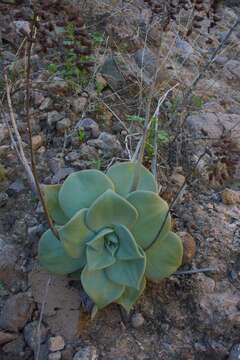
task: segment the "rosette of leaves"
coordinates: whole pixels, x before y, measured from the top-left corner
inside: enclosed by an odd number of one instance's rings
[[[96,309],[100,309],[113,302],[120,304],[129,311],[143,291],[146,283],[146,279],[156,281],[169,276],[180,266],[182,258],[182,243],[180,239],[171,229],[171,222],[167,203],[158,196],[157,185],[153,176],[145,167],[137,163],[126,162],[114,165],[105,174],[97,170],[85,170],[70,174],[62,185],[47,185],[44,192],[49,213],[54,222],[59,235],[59,239],[55,237],[51,230],[46,231],[40,239],[38,256],[41,264],[50,271],[61,275],[73,273],[81,279],[83,288],[95,304]]]

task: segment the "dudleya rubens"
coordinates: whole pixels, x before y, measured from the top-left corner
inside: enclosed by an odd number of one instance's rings
[[[41,264],[51,272],[64,275],[73,273],[81,279],[83,288],[95,304],[95,309],[101,309],[113,302],[121,304],[128,312],[145,289],[146,279],[156,281],[169,276],[181,265],[183,248],[181,240],[178,235],[171,231],[171,220],[168,214],[168,204],[158,195],[157,185],[153,176],[144,166],[129,162],[125,162],[111,166],[106,174],[96,170],[84,170],[69,175],[63,184],[45,186],[44,193],[49,213],[54,222],[59,235],[59,240],[55,237],[51,230],[46,231],[40,239],[38,256]],[[138,181],[134,191],[132,191],[133,182],[136,178],[134,171],[138,171]]]

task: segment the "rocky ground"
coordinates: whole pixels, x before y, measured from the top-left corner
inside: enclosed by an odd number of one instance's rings
[[[161,194],[168,202],[172,201],[187,178],[186,184],[172,210],[175,230],[181,233],[185,246],[184,263],[177,273],[159,284],[150,283],[129,317],[115,304],[100,312],[92,322],[89,317],[89,302],[78,283],[67,278],[56,277],[41,269],[36,258],[38,241],[47,226],[41,206],[29,187],[28,179],[18,159],[8,132],[9,112],[6,100],[3,70],[7,67],[15,116],[27,157],[29,153],[25,108],[25,50],[24,40],[29,33],[32,10],[28,1],[0,0],[0,88],[2,101],[0,133],[0,360],[34,359],[41,360],[92,360],[96,359],[117,360],[153,359],[176,360],[237,360],[240,356],[240,134],[240,25],[235,30],[197,85],[188,101],[181,107],[182,97],[225,36],[240,14],[239,1],[226,1],[220,4],[215,15],[219,20],[210,28],[211,19],[204,17],[199,28],[195,28],[187,37],[183,35],[189,27],[189,10],[183,10],[162,30],[166,14],[165,1],[158,1],[155,8],[142,0],[130,1],[39,1],[38,10],[40,20],[32,53],[31,98],[31,117],[34,135],[33,144],[37,160],[37,169],[41,183],[60,183],[73,171],[89,168],[105,169],[117,160],[126,160],[132,156],[143,129],[143,119],[148,98],[153,92],[152,115],[156,108],[157,102],[170,88],[174,87],[161,108],[159,117],[157,171],[159,182],[162,186]],[[151,168],[154,158],[153,134],[151,129],[147,143],[144,160],[146,167]],[[194,164],[204,152],[197,168],[193,172]]]

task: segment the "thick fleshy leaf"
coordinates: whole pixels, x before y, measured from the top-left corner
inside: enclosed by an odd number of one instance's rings
[[[103,269],[115,263],[115,257],[109,252],[105,246],[104,237],[109,234],[113,233],[113,229],[107,228],[101,231],[88,243],[87,248],[87,262],[88,270],[90,271]]]
[[[110,280],[108,278],[105,274],[105,270],[89,271],[86,265],[82,272],[81,277],[81,281],[84,289],[88,295],[99,309],[103,308],[118,299],[122,294],[124,290],[124,286],[119,285],[114,283]]]
[[[61,184],[58,184],[54,185],[44,185],[43,187],[43,191],[44,197],[50,217],[59,225],[64,225],[69,219],[65,214],[60,206],[58,195],[62,185]]]
[[[146,279],[144,278],[143,277],[140,288],[139,290],[132,288],[126,287],[122,295],[121,296],[116,302],[125,308],[125,310],[129,313],[133,306],[136,302],[137,300],[142,294],[145,288],[146,284]]]
[[[168,211],[168,204],[161,198],[155,193],[147,191],[137,191],[130,194],[126,199],[137,209],[139,216],[131,231],[138,245],[144,249],[148,248],[157,236],[160,229],[165,219],[165,217]],[[162,230],[159,238],[163,238],[167,232],[169,232],[171,228],[171,219],[169,214],[168,217]]]
[[[145,256],[142,256],[141,258],[133,260],[118,260],[111,266],[105,269],[105,271],[109,279],[115,283],[129,287],[132,287],[136,289],[139,289],[145,270],[146,265],[146,261]]]
[[[47,230],[42,236],[39,242],[38,254],[38,258],[41,265],[51,272],[58,274],[63,274],[61,275],[69,274],[79,269],[84,266],[84,264],[81,259],[74,259],[69,256],[65,251],[61,242],[54,235],[51,230]]]
[[[85,220],[87,209],[82,209],[75,214],[69,222],[59,229],[59,235],[64,247],[66,251],[71,257],[76,258],[80,258],[84,261],[86,255],[85,252],[86,243],[90,238],[94,236],[94,233],[87,228],[85,224]]]
[[[135,223],[138,216],[136,209],[125,199],[120,196],[111,190],[108,190],[98,198],[92,205],[88,211],[86,218],[86,223],[88,227],[94,231],[106,226],[109,226],[117,224],[121,224],[130,227]]]
[[[179,236],[173,232],[169,232],[163,239],[159,238],[146,253],[147,260],[146,271],[146,277],[154,281],[156,281],[169,276],[176,271],[182,262],[183,248],[182,242]]]
[[[114,228],[115,232],[119,239],[119,248],[116,255],[116,258],[122,260],[127,260],[136,259],[140,257],[142,257],[142,255],[131,232],[124,226],[122,225],[116,225]]]
[[[130,162],[121,163],[111,166],[107,172],[107,176],[113,181],[115,187],[115,191],[122,196],[125,197],[128,195],[131,189],[135,175],[136,170],[139,165],[138,163]],[[143,165],[140,165],[139,177],[139,181],[136,190],[144,190],[148,191],[157,192],[157,184],[151,172],[146,169]]]
[[[114,186],[112,182],[106,175],[101,172],[97,170],[83,170],[69,175],[63,184],[60,191],[59,195],[59,199],[60,205],[66,215],[70,218],[79,210],[85,208],[89,208],[96,199],[107,190],[110,189],[114,190]]]

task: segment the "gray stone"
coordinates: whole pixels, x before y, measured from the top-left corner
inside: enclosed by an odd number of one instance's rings
[[[235,344],[231,350],[230,355],[228,359],[229,360],[239,360],[240,358],[240,344]]]
[[[225,65],[228,60],[229,59],[225,56],[220,56],[220,55],[216,57],[214,61],[214,63],[218,64],[219,65]]]
[[[63,119],[65,115],[64,113],[60,113],[56,111],[51,111],[50,113],[49,111],[47,118],[47,122],[49,127],[52,128],[56,125],[57,122]]]
[[[64,134],[66,130],[68,130],[71,126],[71,122],[69,118],[63,118],[62,120],[58,121],[56,126],[58,131],[58,132]]]
[[[58,352],[50,353],[48,356],[48,360],[61,360],[61,353],[60,351],[56,351]]]
[[[22,335],[20,335],[14,340],[3,346],[3,351],[7,353],[14,354],[19,354],[23,352],[25,345]]]
[[[63,96],[67,94],[69,90],[69,86],[68,82],[57,76],[53,78],[50,83],[46,85],[46,89],[49,93],[60,96]]]
[[[39,109],[42,111],[46,111],[51,109],[53,105],[53,102],[51,98],[48,97],[44,99],[43,102],[42,101]]]
[[[224,73],[225,77],[230,80],[234,80],[239,81],[240,79],[240,61],[236,60],[230,60],[225,64],[224,69],[225,70]]]
[[[63,180],[69,175],[74,172],[74,169],[69,167],[62,167],[64,168],[60,168],[52,178],[52,182],[53,184],[58,183],[59,183]]]
[[[30,23],[28,21],[22,20],[18,20],[13,22],[17,30],[20,34],[30,34]]]
[[[87,346],[79,351],[74,355],[73,360],[97,360],[98,356],[97,353],[97,349],[93,346]]]
[[[17,180],[10,184],[10,185],[7,190],[7,192],[9,196],[14,196],[19,193],[23,191],[25,187],[24,188],[24,184],[22,180],[21,179],[17,179]]]
[[[48,332],[48,330],[41,322],[40,331],[38,331],[39,323],[39,321],[34,321],[29,323],[24,327],[24,337],[25,341],[30,348],[34,351],[36,351],[38,342],[40,336],[40,343],[44,343],[46,341]]]
[[[145,320],[144,319],[144,318],[141,313],[136,313],[132,315],[131,320],[132,325],[134,328],[138,328],[142,326],[143,325]]]
[[[88,100],[86,97],[77,97],[79,98],[74,98],[72,101],[72,103],[73,111],[78,114],[79,113],[80,113],[84,110]]]
[[[4,192],[0,192],[0,207],[2,207],[6,205],[8,201],[8,194]]]
[[[33,309],[33,302],[27,293],[20,293],[8,298],[2,309],[0,317],[0,327],[7,330],[11,331],[16,332],[22,329],[27,322],[31,317]]]
[[[0,239],[0,281],[2,281],[7,288],[10,288],[15,285],[15,284],[18,279],[19,278],[17,268],[16,270],[16,265],[18,257],[18,253],[16,247],[6,243],[4,240]]]
[[[8,333],[10,332],[1,331],[0,329],[0,346],[12,341],[16,339],[17,335],[16,334]]]
[[[105,132],[102,132],[99,137],[98,139],[88,141],[88,145],[92,145],[101,150],[102,150],[103,156],[105,158],[109,158],[121,156],[122,150],[121,144],[120,143],[115,136]]]
[[[202,137],[202,133],[207,134],[208,137],[213,138],[220,138],[224,130],[231,130],[235,125],[239,123],[240,119],[240,116],[231,114],[210,112],[208,108],[208,111],[201,111],[197,113],[191,115],[187,118],[186,122],[192,134],[197,137],[199,136]],[[235,138],[239,134],[240,130],[236,127],[234,135]]]
[[[150,76],[154,75],[156,67],[156,57],[154,53],[150,50],[147,48],[143,48],[145,49],[140,49],[134,54],[134,58],[137,64],[140,69],[143,69],[144,72],[147,72],[148,76]]]
[[[193,55],[194,51],[191,45],[185,40],[183,40],[179,38],[177,38],[176,43],[176,53],[181,56],[184,60],[188,59]]]
[[[78,122],[75,127],[78,131],[81,129],[84,131],[84,135],[85,139],[96,138],[99,136],[100,132],[99,127],[95,120],[94,120],[90,118],[85,118],[79,121]]]
[[[122,87],[122,86],[125,82],[125,80],[120,70],[118,65],[117,58],[115,57],[109,57],[105,62],[101,68],[100,71],[101,73],[107,81],[112,88],[112,89],[116,90]]]

